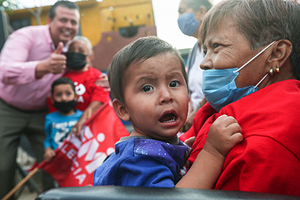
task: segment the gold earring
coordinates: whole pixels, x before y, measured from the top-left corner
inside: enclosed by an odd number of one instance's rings
[[[280,71],[278,66],[275,70],[276,70],[276,74],[279,75]]]
[[[271,76],[274,76],[274,71],[272,67],[270,70],[271,71],[269,71]]]

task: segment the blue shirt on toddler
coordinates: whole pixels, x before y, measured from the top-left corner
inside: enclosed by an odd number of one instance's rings
[[[96,186],[105,185],[129,186],[158,187],[173,188],[186,171],[184,165],[190,151],[190,148],[179,140],[177,136],[172,139],[172,144],[158,140],[150,139],[144,136],[130,136],[121,138],[121,140],[115,144],[115,152],[98,168],[96,170],[94,174],[93,184]]]

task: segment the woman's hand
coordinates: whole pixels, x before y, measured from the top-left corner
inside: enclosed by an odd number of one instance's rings
[[[110,86],[108,80],[108,78],[106,74],[102,73],[99,78],[100,79],[98,79],[95,81],[95,85],[99,86],[104,88],[105,91],[110,91]]]

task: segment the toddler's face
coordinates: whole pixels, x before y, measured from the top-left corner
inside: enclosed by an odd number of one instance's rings
[[[133,135],[144,135],[161,140],[165,140],[173,138],[184,124],[185,123],[188,111],[188,104],[189,98],[187,86],[183,75],[180,61],[176,56],[170,53],[165,53],[148,59],[140,63],[130,65],[124,75],[124,96],[125,106],[134,129]]]
[[[70,84],[60,84],[55,86],[52,96],[53,100],[59,102],[68,102],[74,100],[76,97],[76,95]]]

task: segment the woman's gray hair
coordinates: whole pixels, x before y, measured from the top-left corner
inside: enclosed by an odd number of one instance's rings
[[[221,25],[223,21],[229,19],[235,21],[237,29],[248,39],[252,49],[256,49],[277,40],[285,39],[290,41],[292,44],[292,52],[290,57],[293,67],[293,72],[299,80],[300,78],[300,19],[300,6],[298,3],[291,0],[224,0],[217,4],[206,14],[200,29],[200,39],[204,42],[207,34]]]
[[[87,46],[89,51],[88,55],[91,55],[92,53],[92,48],[93,48],[92,44],[89,39],[83,36],[75,36],[70,42],[70,44],[75,41],[79,41],[78,40],[85,42]]]

